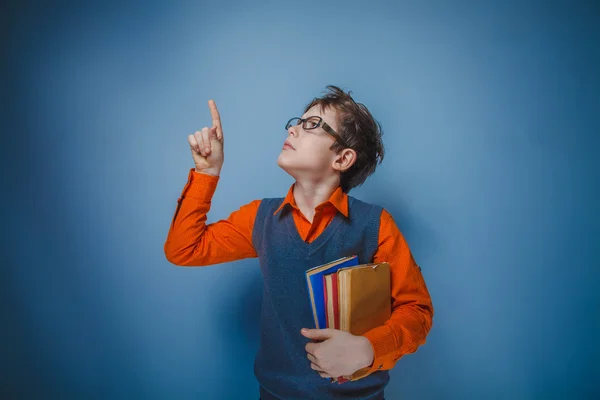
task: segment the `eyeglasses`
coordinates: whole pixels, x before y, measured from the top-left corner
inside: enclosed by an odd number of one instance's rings
[[[350,147],[343,140],[335,131],[334,129],[325,122],[324,122],[322,118],[317,116],[312,116],[304,119],[297,117],[291,118],[287,123],[285,127],[286,131],[292,126],[297,125],[302,125],[303,129],[308,130],[312,130],[321,127],[329,134],[333,137],[341,144],[348,149]]]

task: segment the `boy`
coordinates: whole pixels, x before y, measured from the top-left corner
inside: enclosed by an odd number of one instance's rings
[[[389,380],[389,371],[402,355],[414,352],[424,341],[432,325],[433,307],[424,280],[404,238],[387,211],[378,206],[365,203],[347,194],[351,189],[363,183],[381,161],[384,154],[381,128],[364,105],[355,102],[350,94],[334,86],[328,86],[329,92],[308,104],[302,117],[290,119],[286,125],[287,135],[277,163],[296,180],[284,198],[256,200],[245,205],[225,219],[206,226],[206,218],[224,160],[222,124],[214,101],[209,101],[213,126],[187,136],[196,168],[189,170],[188,181],[178,202],[164,248],[167,260],[179,266],[202,266],[227,262],[243,258],[258,257],[264,283],[261,317],[261,338],[254,369],[260,388],[261,399],[383,399],[383,391]],[[392,284],[392,316],[385,324],[359,336],[333,329],[307,329],[314,325],[305,278],[305,270],[354,253],[358,255],[359,263],[389,262]],[[363,377],[340,385],[331,383],[331,378],[351,374],[359,370]]]

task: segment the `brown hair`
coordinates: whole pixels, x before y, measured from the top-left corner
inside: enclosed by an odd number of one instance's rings
[[[374,173],[377,165],[382,162],[384,155],[384,148],[382,140],[383,131],[379,122],[375,120],[364,104],[356,103],[351,96],[351,92],[345,92],[334,85],[327,86],[328,92],[323,96],[312,100],[306,107],[304,113],[317,104],[322,110],[332,107],[337,111],[337,122],[339,127],[337,132],[348,146],[356,151],[357,159],[352,166],[341,174],[341,187],[346,194],[353,188],[363,184],[367,177]],[[343,150],[344,146],[336,141],[331,149],[337,152]]]

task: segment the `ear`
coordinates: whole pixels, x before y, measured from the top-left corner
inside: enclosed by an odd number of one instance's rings
[[[356,151],[350,148],[346,148],[338,153],[333,161],[332,166],[335,171],[343,172],[350,168],[356,161],[357,157]]]

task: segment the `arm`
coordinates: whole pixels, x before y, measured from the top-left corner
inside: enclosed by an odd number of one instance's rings
[[[188,176],[188,180],[179,199],[164,247],[165,254],[168,261],[178,266],[203,266],[233,261],[239,259],[257,257],[252,242],[252,231],[260,199],[243,206],[238,210],[231,213],[227,219],[206,225],[207,214],[210,209],[211,200],[219,180],[219,176],[211,175],[197,172],[191,168]]]
[[[373,329],[363,335],[367,338],[373,347],[374,357],[369,373],[379,370],[390,370],[402,356],[416,351],[419,346],[425,343],[427,335],[431,328],[434,311],[429,293],[419,267],[416,263],[405,239],[388,212],[382,211],[379,238],[379,247],[374,257],[374,262],[388,262],[390,266],[392,287],[391,294],[393,298],[391,318],[382,326]]]
[[[222,220],[206,226],[206,219],[224,160],[224,142],[220,115],[214,102],[210,99],[208,103],[213,125],[210,129],[206,127],[188,136],[188,140],[195,166],[189,173],[188,181],[178,202],[177,206],[164,247],[166,257],[171,263],[182,266],[201,266],[227,262],[243,258],[256,257],[252,242],[252,232],[257,209],[260,201],[251,202],[230,215],[227,220]]]

